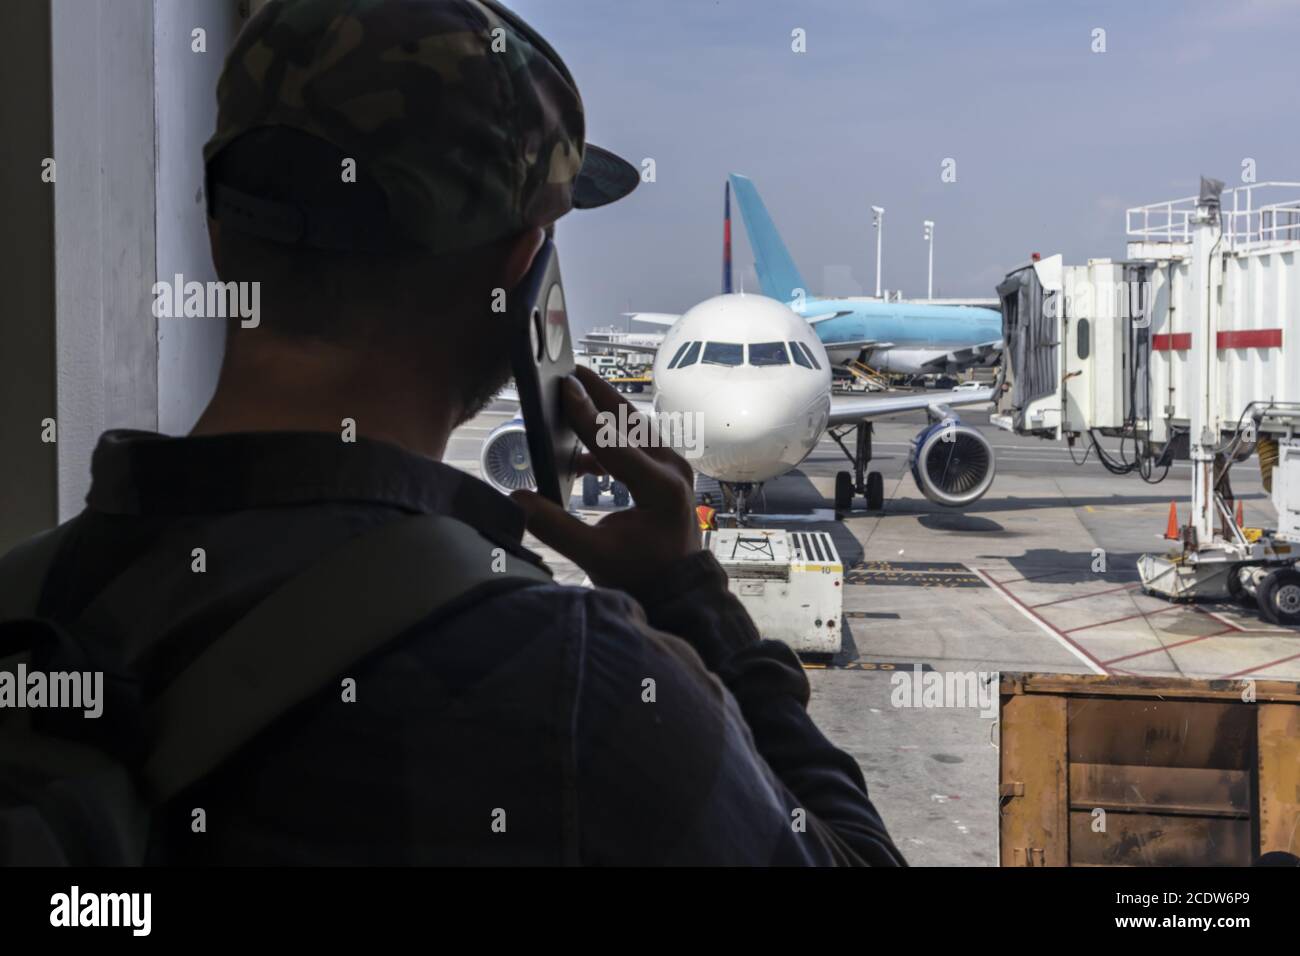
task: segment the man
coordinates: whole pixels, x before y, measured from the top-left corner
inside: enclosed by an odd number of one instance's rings
[[[628,484],[636,504],[591,527],[533,493],[510,500],[440,462],[451,431],[481,408],[509,376],[496,301],[521,281],[553,222],[575,205],[596,206],[632,189],[636,171],[585,144],[582,104],[570,73],[541,37],[492,0],[277,0],[258,13],[237,40],[220,80],[218,131],[205,150],[213,260],[223,282],[261,282],[261,317],[254,327],[232,320],[218,388],[189,437],[108,431],[95,451],[87,508],[72,524],[41,592],[42,613],[114,647],[147,647],[136,656],[146,703],[164,693],[191,661],[321,555],[413,514],[441,514],[468,525],[513,560],[539,563],[521,544],[524,526],[589,572],[596,590],[546,584],[476,589],[454,607],[409,627],[281,718],[167,805],[155,824],[150,859],[159,863],[901,864],[853,760],[830,745],[804,712],[810,689],[796,658],[785,646],[762,642],[693,528],[688,466],[664,448],[597,447],[596,415],[622,401],[610,387],[584,371],[566,384],[565,409],[597,468]],[[104,589],[141,598],[103,614]],[[286,634],[283,639],[311,646],[312,635]]]
[[[699,530],[703,531],[716,530],[716,512],[712,505],[712,497],[707,493],[702,496],[701,503],[696,509],[696,514]]]

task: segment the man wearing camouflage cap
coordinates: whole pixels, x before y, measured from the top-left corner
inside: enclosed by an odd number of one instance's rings
[[[212,726],[297,682],[308,690],[204,774],[177,777],[156,817],[149,860],[160,863],[901,864],[853,759],[830,745],[807,716],[808,681],[791,650],[761,639],[694,529],[689,466],[666,449],[597,448],[596,415],[622,401],[608,385],[582,371],[565,385],[565,412],[599,467],[629,485],[636,504],[591,527],[535,494],[510,498],[440,462],[452,430],[477,412],[510,375],[494,293],[516,288],[557,218],[621,198],[638,183],[634,168],[585,142],[583,103],[564,63],[535,31],[493,0],[272,0],[240,34],[220,79],[218,129],[204,151],[213,260],[223,282],[260,282],[260,318],[254,327],[231,321],[218,389],[189,437],[108,431],[96,449],[87,510],[71,523],[40,596],[45,613],[113,645],[131,646],[147,702],[166,698],[210,651],[333,556],[399,527],[441,528],[428,560],[392,567],[381,552],[316,597],[331,613],[307,605],[274,636],[261,634],[219,689],[197,684]],[[512,572],[481,582],[376,642],[373,652],[335,659],[342,619],[379,629],[392,607],[457,570],[439,555],[479,553],[507,561]],[[556,586],[522,543],[524,526],[589,572],[596,589]],[[278,641],[321,683],[250,664],[271,657]],[[192,828],[192,808],[205,808],[206,833]],[[180,742],[182,754],[201,751],[199,736]],[[189,557],[203,550],[202,574]]]

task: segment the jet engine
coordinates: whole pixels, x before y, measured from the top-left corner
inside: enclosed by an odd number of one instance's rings
[[[517,490],[536,490],[536,482],[529,454],[524,422],[521,418],[515,418],[496,427],[487,437],[482,446],[480,457],[480,477],[502,493],[507,494]]]
[[[994,478],[995,464],[993,449],[979,431],[952,417],[927,426],[913,440],[909,465],[917,486],[929,500],[944,506],[959,507],[973,503],[987,492]]]

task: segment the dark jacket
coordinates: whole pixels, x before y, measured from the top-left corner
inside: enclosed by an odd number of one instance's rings
[[[280,720],[215,773],[183,793],[159,816],[150,857],[157,863],[901,864],[853,759],[830,744],[806,714],[809,686],[795,655],[783,644],[762,641],[712,556],[702,551],[642,590],[641,604],[619,591],[521,583],[485,592],[417,625],[341,675],[356,679],[356,701],[345,701],[337,681]],[[522,545],[523,515],[513,503],[470,476],[387,444],[323,434],[255,434],[178,438],[118,430],[103,435],[93,457],[93,485],[42,590],[40,612],[115,649],[157,645],[134,661],[147,703],[212,640],[321,553],[380,523],[421,511],[455,516],[513,554],[537,561]],[[116,607],[85,608],[123,574],[135,577]],[[206,833],[191,829],[196,807],[205,810]],[[204,549],[205,570],[194,570],[195,548]]]

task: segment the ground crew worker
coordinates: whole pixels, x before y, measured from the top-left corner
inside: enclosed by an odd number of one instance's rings
[[[702,503],[696,508],[696,512],[699,529],[703,531],[716,530],[716,512],[712,505],[711,495],[706,493],[701,498]]]
[[[506,497],[440,461],[452,430],[475,414],[509,378],[497,292],[517,287],[554,222],[573,208],[599,205],[632,191],[637,169],[584,143],[584,106],[570,73],[548,43],[493,0],[271,0],[239,35],[219,81],[217,131],[205,149],[212,257],[222,282],[260,281],[260,323],[230,322],[217,390],[189,436],[108,430],[96,447],[86,509],[71,523],[41,592],[40,609],[73,630],[107,587],[119,605],[92,632],[109,647],[154,640],[140,667],[145,707],[197,654],[321,556],[411,516],[443,515],[510,560],[541,566],[521,542],[524,527],[588,572],[595,589],[538,582],[483,586],[398,634],[338,677],[325,684],[162,811],[150,856],[159,863],[901,864],[854,759],[831,746],[806,713],[810,685],[788,646],[762,640],[693,526],[691,468],[669,448],[600,447],[596,416],[623,403],[614,389],[583,368],[564,385],[563,408],[598,469],[627,484],[636,504],[592,527],[534,493]],[[200,805],[218,824],[195,836],[190,811]],[[0,578],[22,568],[27,549],[0,559]],[[202,548],[205,573],[195,573],[191,554]]]

